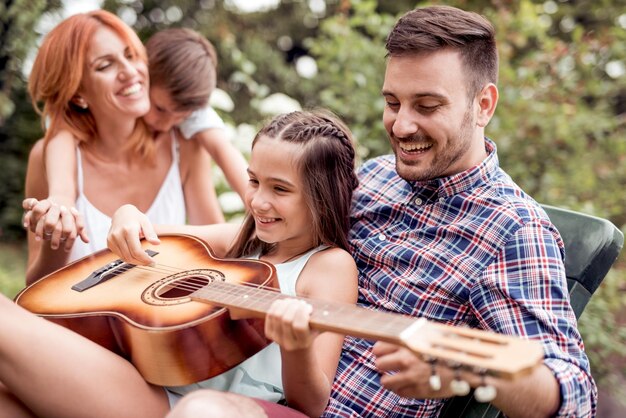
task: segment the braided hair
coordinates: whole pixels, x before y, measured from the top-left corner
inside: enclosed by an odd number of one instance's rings
[[[306,203],[313,219],[312,232],[316,240],[316,246],[323,244],[348,250],[347,236],[350,224],[349,219],[352,195],[358,183],[355,171],[355,152],[351,132],[339,118],[327,110],[318,109],[309,111],[298,111],[280,115],[274,118],[259,131],[252,142],[252,149],[261,137],[267,137],[302,145],[302,151],[297,162],[303,183]],[[231,257],[239,257],[251,255],[260,249],[262,254],[272,251],[272,244],[265,243],[256,238],[254,220],[249,213],[245,219],[239,235],[226,256]]]

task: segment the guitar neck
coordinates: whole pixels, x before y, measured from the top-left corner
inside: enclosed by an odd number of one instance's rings
[[[311,327],[320,331],[327,331],[350,335],[363,338],[402,344],[401,333],[409,328],[416,322],[415,318],[366,309],[350,304],[299,297],[297,299],[307,301],[313,308],[309,321]],[[251,317],[264,318],[272,304],[277,299],[293,298],[276,291],[263,288],[236,285],[226,282],[214,282],[189,295],[193,300],[214,303],[229,308],[243,311]]]
[[[297,297],[312,305],[313,309],[310,318],[310,327],[322,331],[329,331],[373,340],[389,342],[407,347],[417,354],[429,359],[441,360],[449,364],[510,379],[526,373],[539,364],[543,358],[543,348],[539,342],[498,334],[492,332],[442,324],[393,313],[371,310],[349,304]],[[236,311],[241,316],[239,312],[243,311],[249,317],[264,317],[275,300],[292,297],[268,289],[216,281],[190,294],[191,299],[213,303]]]

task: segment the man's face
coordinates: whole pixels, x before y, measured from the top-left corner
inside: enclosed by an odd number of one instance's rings
[[[150,130],[155,133],[166,132],[170,131],[173,127],[178,125],[190,115],[192,111],[177,111],[176,106],[167,90],[158,86],[150,86],[150,111],[144,116],[144,120]]]
[[[392,56],[388,60],[382,92],[386,102],[382,119],[396,157],[396,166],[399,176],[410,181],[420,181],[449,176],[466,170],[480,163],[486,157],[482,130],[476,123],[478,105],[476,100],[468,98],[467,78],[458,52],[451,49],[446,49],[436,52],[416,55]]]

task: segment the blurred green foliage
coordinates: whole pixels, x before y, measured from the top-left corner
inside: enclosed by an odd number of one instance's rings
[[[3,243],[0,242],[0,293],[12,298],[23,288],[25,271],[24,256],[26,251],[25,244],[15,245]]]
[[[28,52],[32,47],[36,36],[33,29],[40,16],[46,8],[46,2],[42,0],[8,0],[0,4],[0,127],[4,121],[13,114],[15,107],[13,102],[10,98],[13,91],[20,87],[20,81],[21,65]]]
[[[421,2],[402,0],[387,2],[368,0],[284,0],[275,8],[260,12],[240,14],[228,0],[105,0],[104,8],[117,13],[133,26],[144,40],[156,31],[173,25],[195,28],[215,44],[220,59],[218,86],[229,94],[235,103],[235,111],[220,113],[231,126],[241,128],[245,122],[256,128],[265,117],[259,110],[259,102],[273,93],[282,92],[306,107],[325,106],[344,118],[357,137],[360,157],[367,158],[389,152],[381,118],[384,103],[380,95],[385,63],[384,39],[398,15],[418,5],[447,4],[478,12],[490,19],[496,28],[500,51],[500,98],[497,112],[486,132],[498,145],[501,165],[518,184],[542,203],[574,209],[610,219],[624,231],[626,227],[626,59],[626,0],[460,0]],[[55,3],[30,0],[11,0],[0,6],[0,173],[0,240],[23,239],[20,223],[23,178],[28,149],[41,132],[24,91],[24,81],[17,69],[37,36],[32,30],[36,16],[46,7],[54,9]],[[609,360],[626,358],[626,341],[621,313],[625,310],[626,257],[622,255],[619,268],[613,269],[579,321],[597,380],[609,384],[624,380],[626,366],[610,367]],[[316,60],[317,75],[310,78],[299,76],[295,63],[306,54]],[[19,44],[6,34],[19,24]],[[219,192],[227,190],[226,184],[218,184]],[[18,8],[27,15],[16,19]],[[625,385],[614,385],[614,392]]]

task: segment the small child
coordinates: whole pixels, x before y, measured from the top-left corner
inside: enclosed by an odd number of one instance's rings
[[[247,183],[246,169],[247,163],[244,157],[225,136],[224,123],[216,112],[207,105],[216,84],[217,55],[212,44],[198,32],[184,28],[162,30],[153,35],[146,44],[149,63],[151,109],[142,119],[155,135],[177,128],[184,138],[199,141],[221,169],[232,189],[242,197]],[[63,244],[68,251],[72,248],[74,236],[80,236],[83,241],[88,242],[89,238],[80,215],[73,207],[77,194],[76,171],[77,164],[75,151],[76,141],[68,131],[62,130],[47,140],[45,155],[46,172],[49,190],[48,198],[41,201],[27,197],[22,204],[25,212],[24,227],[32,230],[39,239],[50,239],[51,248],[56,249]],[[55,228],[62,231],[53,234]],[[75,228],[76,234],[71,233]]]
[[[208,104],[209,97],[215,89],[217,74],[217,55],[213,46],[209,41],[197,32],[184,28],[162,30],[156,33],[147,41],[146,45],[149,61],[151,110],[143,119],[152,131],[168,131],[177,125],[184,138],[199,140],[221,169],[232,189],[243,198],[247,182],[246,168],[247,163],[239,151],[233,146],[225,135],[223,122],[219,116]]]

